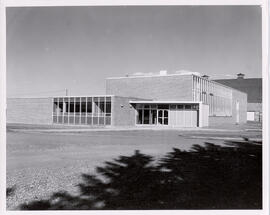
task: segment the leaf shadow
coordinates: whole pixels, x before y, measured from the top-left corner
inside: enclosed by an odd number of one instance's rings
[[[65,191],[52,194],[50,198],[44,200],[34,201],[20,205],[20,210],[115,210],[113,209],[122,210],[177,209],[262,209],[262,147],[261,143],[248,140],[244,140],[239,142],[226,142],[224,146],[217,145],[206,142],[204,146],[198,145],[193,145],[191,151],[185,151],[175,148],[154,164],[154,158],[137,150],[130,156],[120,156],[112,161],[105,162],[104,166],[96,168],[97,175],[89,174],[82,174],[82,182],[77,185],[79,191],[79,195],[73,195]]]

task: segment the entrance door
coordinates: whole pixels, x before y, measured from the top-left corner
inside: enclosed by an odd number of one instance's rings
[[[158,111],[158,124],[161,125],[168,125],[168,110],[164,110],[160,109]]]

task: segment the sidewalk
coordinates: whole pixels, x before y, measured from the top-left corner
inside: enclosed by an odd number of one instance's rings
[[[236,132],[251,131],[260,132],[263,130],[258,126],[240,125],[224,126],[216,128],[218,127],[189,128],[174,127],[160,126],[147,126],[125,127],[100,127],[78,126],[74,126],[52,125],[21,125],[18,124],[14,125],[7,125],[7,131],[28,132],[38,132],[59,133],[57,132],[64,133],[68,133],[70,132],[75,133],[88,132],[121,131],[135,131],[148,130],[157,131],[161,130],[184,131],[209,131],[214,132],[212,131],[223,132]]]

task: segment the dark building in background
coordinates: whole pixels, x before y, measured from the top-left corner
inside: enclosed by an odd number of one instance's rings
[[[247,78],[243,77],[246,75],[239,73],[236,79],[223,79],[215,80],[215,81],[224,85],[228,86],[246,93],[247,95],[247,103],[248,101],[247,108],[247,120],[250,121],[262,121],[262,78]]]

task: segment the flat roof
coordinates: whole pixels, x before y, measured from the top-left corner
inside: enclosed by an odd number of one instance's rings
[[[203,102],[201,101],[181,101],[173,100],[169,101],[153,100],[132,100],[128,102],[130,103],[143,104],[147,104],[145,103],[150,104],[185,104],[183,103],[187,104],[185,103],[192,104],[198,104]]]
[[[218,82],[213,79],[206,78],[193,73],[185,73],[181,74],[175,73],[174,74],[170,74],[162,75],[158,74],[148,75],[139,75],[135,76],[117,77],[109,77],[105,79],[108,80],[125,79],[143,78],[163,77],[178,76],[195,76],[218,85],[228,89],[234,90],[242,93],[247,94],[247,93],[235,88],[229,86]]]
[[[57,98],[69,98],[73,97],[71,98],[87,97],[112,97],[116,95],[86,95],[74,96],[68,95],[70,96],[46,96],[34,97],[36,96],[30,97],[31,96],[27,97],[7,97],[7,99],[42,99]]]
[[[65,98],[76,97],[74,98],[83,97],[112,97],[116,95],[108,95],[104,94],[106,95],[84,95],[80,96],[82,95],[78,96],[54,96],[50,98]]]
[[[144,78],[155,77],[159,77],[174,76],[189,76],[193,74],[181,74],[173,73],[175,74],[170,74],[162,75],[158,74],[146,75],[134,75],[118,77],[109,77],[105,79],[118,79],[133,78]]]

